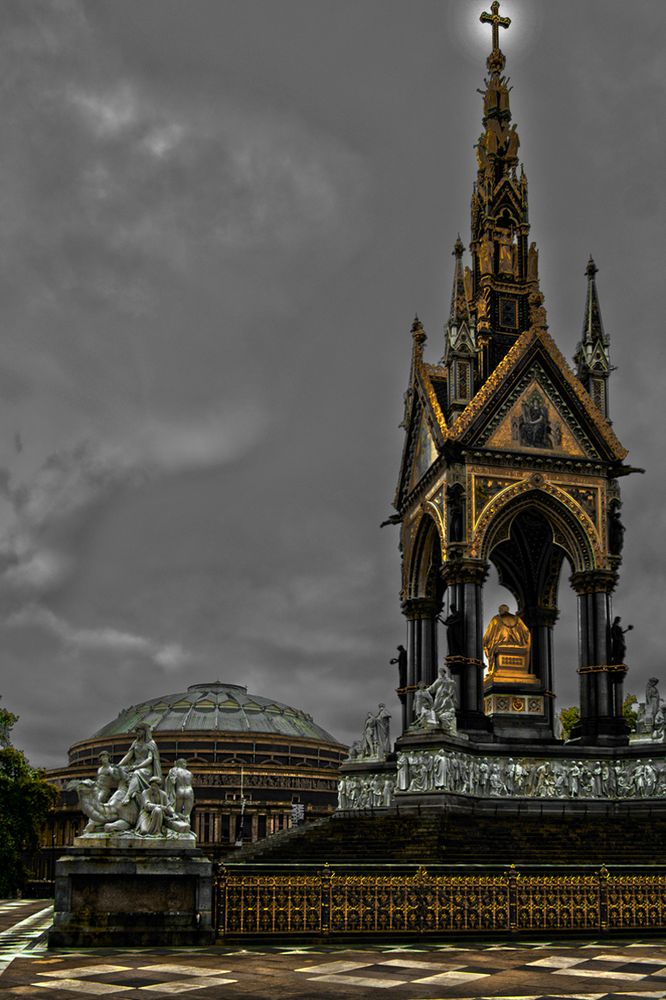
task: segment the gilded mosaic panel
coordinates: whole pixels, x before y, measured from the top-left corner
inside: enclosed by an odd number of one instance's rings
[[[534,378],[514,402],[495,430],[491,434],[485,443],[485,447],[539,453],[545,452],[575,457],[585,457],[585,451],[579,442],[573,429],[562,415],[548,394],[538,381]]]
[[[473,508],[474,512],[473,517],[475,526],[484,507],[499,493],[504,489],[515,484],[518,480],[494,476],[474,475],[472,478]]]

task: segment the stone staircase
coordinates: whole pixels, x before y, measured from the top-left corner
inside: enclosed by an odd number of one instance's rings
[[[574,865],[635,865],[643,867],[666,863],[666,819],[617,817],[544,817],[536,815],[502,816],[446,813],[417,815],[391,815],[325,818],[275,836],[244,849],[233,856],[233,862],[277,864],[435,864],[493,865],[497,864]]]

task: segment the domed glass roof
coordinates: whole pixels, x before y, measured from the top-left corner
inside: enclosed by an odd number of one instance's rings
[[[195,732],[212,730],[234,732],[268,733],[309,738],[323,742],[338,743],[333,737],[314,722],[311,716],[304,712],[279,702],[247,693],[247,687],[217,681],[212,683],[190,685],[186,691],[155,698],[121,711],[117,718],[94,734],[94,738],[131,733],[139,722],[146,722],[155,732],[166,731]]]

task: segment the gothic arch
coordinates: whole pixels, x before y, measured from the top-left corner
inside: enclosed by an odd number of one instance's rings
[[[411,551],[407,576],[407,595],[409,599],[426,598],[437,601],[440,584],[439,568],[442,562],[442,550],[440,528],[434,517],[428,512],[424,512],[415,531],[415,538]]]
[[[589,517],[570,495],[548,481],[535,482],[536,476],[530,481],[522,482],[505,490],[494,499],[483,512],[477,523],[472,545],[473,555],[487,561],[494,547],[509,538],[513,520],[520,512],[532,510],[541,514],[548,523],[552,531],[554,544],[562,548],[568,557],[574,572],[581,572],[602,567],[602,553],[596,528]]]

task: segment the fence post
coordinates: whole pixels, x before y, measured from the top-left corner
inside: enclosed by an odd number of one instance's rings
[[[330,932],[330,913],[331,879],[332,874],[327,861],[322,872],[320,872],[320,930],[323,935],[327,936]]]
[[[600,930],[605,932],[608,928],[608,887],[609,873],[605,865],[602,865],[597,877],[598,877],[599,907],[599,912]]]
[[[515,932],[518,928],[518,914],[517,891],[517,881],[519,877],[519,873],[516,868],[515,864],[511,864],[507,871],[508,880],[509,916],[509,926],[511,932]]]
[[[225,895],[226,869],[223,864],[218,864],[214,881],[213,892],[213,906],[214,910],[213,917],[214,925],[218,936],[224,937],[226,929],[226,904]]]

